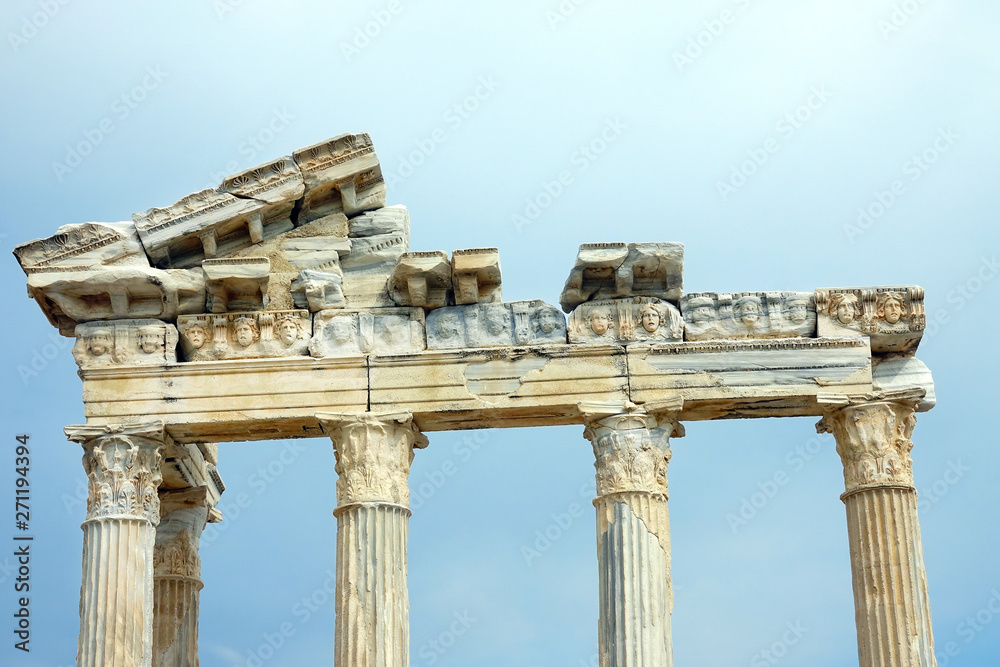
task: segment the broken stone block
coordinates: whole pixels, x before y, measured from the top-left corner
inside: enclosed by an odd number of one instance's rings
[[[386,186],[382,176],[380,165],[369,135],[363,134],[345,134],[293,152],[293,159],[302,173],[305,189],[299,220],[300,224],[334,213],[343,213],[349,217],[365,211],[384,207],[386,202]]]
[[[389,280],[389,292],[394,302],[399,305],[427,308],[438,308],[447,305],[449,288],[452,284],[452,267],[445,252],[441,251],[405,252],[399,259]]]
[[[577,306],[569,316],[569,342],[588,344],[614,344],[674,342],[683,340],[684,324],[680,311],[671,303],[655,297],[634,297],[621,299],[609,299],[590,301]]]
[[[926,317],[924,303],[924,290],[917,286],[882,287],[817,289],[815,295],[816,308],[818,313],[818,335],[824,337],[869,336],[873,353],[914,353],[926,328]]]
[[[248,258],[232,258],[204,260],[202,267],[206,275],[206,288],[207,292],[206,311],[214,313],[233,311],[262,310],[267,304],[267,293],[270,270],[270,261],[265,257],[252,257]]]
[[[291,156],[286,156],[229,177],[223,181],[220,190],[239,198],[258,200],[270,204],[278,204],[291,207],[304,193],[304,184],[301,173]]]
[[[316,313],[314,325],[315,334],[310,347],[311,356],[318,357],[375,354],[383,355],[412,353],[425,349],[424,313],[421,308],[380,308],[368,310],[324,310]]]
[[[561,343],[566,343],[566,324],[564,316],[554,307],[539,300],[491,304],[477,304],[439,308],[427,314],[427,349],[444,349]]]
[[[478,248],[452,251],[452,267],[454,298],[456,305],[466,305],[476,303],[501,303],[501,274],[498,248]]]
[[[149,262],[134,225],[130,223],[88,223],[63,225],[52,237],[34,240],[16,247],[13,252],[25,274],[61,271],[87,270],[98,266],[128,266],[149,267]]]
[[[182,354],[186,361],[204,361],[226,359],[298,356],[308,354],[308,346],[312,336],[312,323],[310,313],[304,310],[291,310],[184,316],[178,318]]]
[[[93,322],[77,325],[75,329],[76,341],[72,351],[74,358],[81,369],[116,364],[149,365],[160,365],[176,363],[176,351],[178,340],[177,330],[173,325],[154,319],[130,319],[105,322]]]
[[[619,298],[634,296],[648,296],[660,298],[677,304],[683,287],[683,243],[659,243],[594,243],[581,245],[573,268],[567,280],[560,298],[560,304],[565,312],[571,312],[576,306],[589,300]]]
[[[348,222],[349,236],[353,238],[380,236],[402,236],[409,240],[409,214],[404,205],[394,205],[370,211],[365,212],[353,217]]]
[[[301,271],[298,277],[291,282],[291,291],[296,308],[306,308],[311,312],[332,308],[342,308],[346,306],[346,302],[343,292],[343,276],[337,265],[336,271],[321,271],[308,269]]]
[[[816,336],[816,309],[812,293],[802,292],[759,292],[725,293],[706,292],[685,294],[680,304],[685,321],[685,339],[693,341],[723,339],[733,340],[771,338],[812,337]]]
[[[37,301],[49,320],[64,335],[73,336],[76,324],[96,320],[150,318],[165,320],[172,319],[180,314],[204,312],[205,303],[205,276],[203,270],[162,270],[140,266],[117,267],[100,267],[76,271],[33,273],[28,275],[28,294]]]

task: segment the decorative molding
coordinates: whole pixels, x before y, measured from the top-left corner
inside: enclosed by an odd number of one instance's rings
[[[179,577],[200,580],[201,570],[201,564],[198,545],[193,539],[189,530],[180,530],[171,540],[164,542],[157,542],[154,551],[153,569],[155,577]]]
[[[357,503],[388,503],[409,507],[408,476],[415,448],[425,448],[429,441],[417,428],[408,412],[390,413],[320,414],[316,416],[324,432],[332,438],[336,459],[338,508]]]
[[[837,444],[837,451],[844,465],[845,485],[848,493],[863,488],[874,486],[914,486],[911,453],[913,446],[911,438],[916,423],[916,419],[913,401],[889,402],[867,402],[849,405],[829,412],[817,425],[817,432],[834,434]]]

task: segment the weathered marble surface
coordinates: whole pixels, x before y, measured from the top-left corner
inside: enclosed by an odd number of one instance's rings
[[[446,306],[448,302],[449,290],[452,285],[452,268],[446,253],[442,251],[423,251],[419,252],[407,252],[400,257],[389,280],[389,290],[394,302],[402,306],[412,306],[431,309]]]
[[[555,307],[538,300],[491,304],[479,304],[441,308],[431,311],[427,317],[427,349],[476,348],[481,347],[542,344],[566,342],[566,326],[564,317]]]
[[[356,310],[323,310],[316,313],[314,323],[315,334],[309,347],[310,354],[315,357],[344,356],[366,354],[397,354],[414,352],[425,349],[424,312],[419,308],[382,308],[362,311]]]
[[[150,318],[169,320],[181,314],[204,312],[205,302],[205,275],[201,269],[187,270],[162,270],[139,266],[117,267],[99,266],[88,270],[33,273],[28,275],[28,295],[36,300],[48,319],[63,335],[72,336],[78,323],[96,320]]]
[[[685,322],[685,339],[695,341],[722,339],[742,339],[804,337],[814,337],[816,333],[816,310],[812,293],[798,292],[753,292],[725,293],[706,292],[685,294],[681,300],[681,309]]]
[[[61,226],[53,236],[43,239],[37,239],[15,247],[13,253],[26,274],[54,271],[84,270],[102,265],[124,267],[129,266],[148,267],[149,263],[134,225],[130,222],[103,223],[89,222],[78,224],[72,224]]]
[[[130,319],[105,322],[94,322],[77,325],[75,331],[77,341],[72,350],[75,359],[80,368],[87,368],[115,364],[161,365],[177,362],[176,351],[178,340],[177,329],[171,324],[152,319]]]
[[[569,318],[569,342],[579,344],[628,344],[634,342],[672,342],[682,340],[684,329],[683,319],[677,308],[664,300],[652,297],[631,297],[633,298],[599,300],[587,302],[574,309]]]
[[[876,392],[885,395],[904,392],[911,393],[915,390],[923,395],[918,400],[915,408],[917,412],[924,412],[933,408],[936,404],[935,386],[931,370],[920,360],[912,356],[891,355],[884,357],[873,357],[872,362],[873,387]]]
[[[265,257],[207,259],[201,264],[206,276],[206,310],[215,314],[230,311],[247,311],[264,309],[268,302],[268,284],[270,273],[270,260]]]
[[[501,285],[502,281],[498,248],[475,248],[452,251],[452,271],[454,300],[456,305],[465,305],[477,303],[502,303]]]
[[[312,336],[312,324],[309,312],[302,310],[284,311],[249,312],[178,317],[178,323],[184,360],[191,361],[296,356],[308,354],[308,346]]]
[[[290,289],[294,304],[296,308],[307,309],[311,312],[316,312],[325,309],[346,307],[346,301],[343,291],[343,274],[338,264],[325,271],[307,269],[300,272],[298,276],[291,281]]]
[[[676,303],[680,297],[683,286],[683,243],[592,243],[581,245],[575,262],[560,297],[560,304],[565,312],[569,313],[580,304],[591,300],[638,296],[654,296]]]
[[[818,315],[818,331],[820,336],[870,336],[872,351],[882,353],[893,352],[912,353],[916,350],[926,326],[923,289],[917,286],[900,286],[894,287],[843,288],[817,289],[815,296]]]
[[[349,217],[365,211],[384,207],[386,203],[386,187],[370,136],[366,133],[358,134],[344,134],[293,152],[293,158],[301,173],[305,186],[305,190],[300,213],[300,224],[334,213],[343,213]]]

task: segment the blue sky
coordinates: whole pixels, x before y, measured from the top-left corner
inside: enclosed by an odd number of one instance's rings
[[[8,0],[0,11],[0,58],[3,218],[0,243],[6,250],[71,222],[128,220],[133,212],[168,204],[237,171],[342,132],[370,132],[390,184],[389,203],[409,206],[414,251],[499,246],[506,300],[541,298],[555,304],[580,242],[680,241],[686,245],[686,291],[804,290],[844,285],[919,284],[926,288],[929,326],[918,355],[935,372],[939,407],[919,417],[914,458],[939,665],[992,666],[1000,652],[1000,619],[987,609],[1000,587],[996,432],[997,315],[1000,188],[1000,51],[996,47],[1000,6],[987,0],[696,1],[660,4],[595,0],[484,3],[384,0],[349,3],[247,0],[171,4]],[[411,664],[474,667],[591,665],[597,650],[597,597],[592,454],[579,426],[436,434],[414,462],[410,484],[420,501],[410,524]],[[796,626],[796,639],[773,664],[840,667],[857,661],[841,466],[830,436],[815,436],[812,418],[689,424],[670,465],[676,663],[694,665],[752,665]],[[333,603],[318,603],[334,563],[334,460],[329,440],[307,440],[263,487],[252,477],[279,461],[286,442],[221,445],[226,517],[203,547],[201,660],[203,667],[241,667],[289,623],[267,667],[332,663]],[[53,667],[73,663],[78,625],[83,476],[78,446],[65,441],[61,428],[83,421],[80,385],[66,339],[59,339],[24,291],[25,278],[10,255],[0,266],[4,282],[3,439],[29,431],[33,450],[33,651],[15,652],[3,626],[0,664]],[[780,471],[789,478],[747,524],[734,527],[726,519]],[[14,611],[12,580],[0,555],[0,618]],[[13,447],[2,447],[0,489],[13,489]],[[560,535],[529,563],[523,551],[547,531]]]

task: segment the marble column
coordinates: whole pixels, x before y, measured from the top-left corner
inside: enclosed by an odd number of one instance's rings
[[[90,481],[86,520],[83,524],[83,574],[80,605],[81,625],[76,663],[81,667],[152,667],[153,570],[155,528],[159,521],[159,502],[157,490],[161,480],[161,449],[167,437],[162,421],[148,424],[119,426],[70,426],[65,429],[68,438],[84,446],[83,466]]]
[[[407,585],[407,549],[409,509],[408,476],[415,449],[425,447],[428,441],[414,425],[410,413],[317,414],[325,433],[332,438],[336,459],[338,505],[334,513],[337,521],[335,665],[354,667],[409,667],[409,609]]]
[[[154,596],[153,667],[198,667],[198,630],[199,596],[202,587],[199,550],[201,534],[207,522],[210,508],[207,487],[202,486],[179,490],[165,490],[160,492],[160,523],[157,528],[154,552]]]
[[[854,593],[860,667],[931,667],[935,665],[931,618],[910,452],[913,446],[911,438],[916,421],[913,402],[872,401],[854,404],[831,411],[817,424],[817,431],[833,433],[844,468],[846,491],[841,497],[846,506]]]
[[[597,513],[597,546],[600,584],[599,653],[601,667],[669,667],[673,664],[671,626],[672,598],[667,480],[667,469],[671,454],[669,440],[671,436],[683,436],[683,429],[672,411],[652,411],[628,404],[613,406],[582,406],[586,426],[584,435],[592,443],[596,459],[597,496],[594,503]]]

